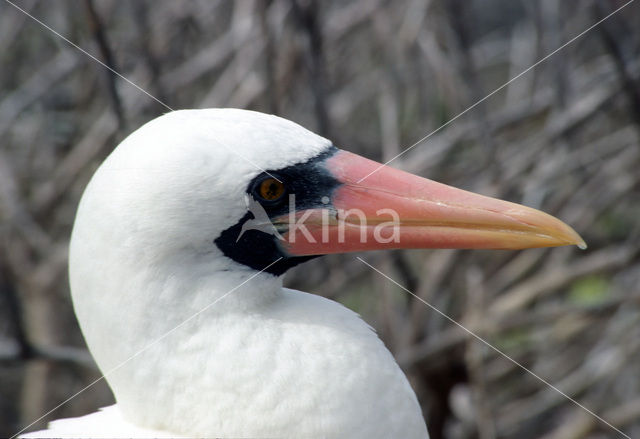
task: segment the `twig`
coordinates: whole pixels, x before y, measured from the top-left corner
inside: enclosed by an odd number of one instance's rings
[[[326,71],[323,50],[323,37],[321,25],[319,2],[316,0],[291,0],[293,11],[301,27],[305,32],[307,37],[309,48],[307,59],[310,78],[311,89],[314,97],[314,106],[318,127],[318,131],[322,136],[331,137],[332,132],[326,103],[327,89],[325,82],[326,78]]]
[[[104,70],[107,80],[107,87],[113,108],[117,118],[120,129],[125,129],[126,119],[123,106],[117,90],[116,83],[118,78],[113,71],[120,71],[116,63],[100,17],[95,8],[92,0],[85,0],[85,5],[87,12],[88,21],[90,29],[101,53],[102,61],[110,68]]]

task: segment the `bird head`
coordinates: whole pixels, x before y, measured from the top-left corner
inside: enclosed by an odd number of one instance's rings
[[[515,249],[576,244],[583,247],[584,241],[571,228],[556,218],[531,208],[454,188],[383,165],[338,148],[329,141],[285,119],[251,111],[228,109],[176,111],[149,122],[123,141],[99,169],[86,192],[80,209],[90,215],[105,239],[124,248],[135,245],[140,258],[150,259],[208,257],[227,270],[232,267],[259,270],[279,276],[292,266],[319,255],[379,249],[408,248],[474,248]]]

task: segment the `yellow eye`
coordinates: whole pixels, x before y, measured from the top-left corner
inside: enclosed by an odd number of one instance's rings
[[[258,189],[258,193],[261,198],[268,201],[274,201],[280,198],[284,195],[285,189],[284,184],[273,178],[267,178],[260,183]]]

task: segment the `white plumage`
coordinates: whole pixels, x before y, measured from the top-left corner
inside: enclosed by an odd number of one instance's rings
[[[113,405],[108,407],[103,408],[98,411],[81,417],[62,419],[51,422],[48,429],[27,434],[20,436],[26,438],[80,438],[84,437],[99,438],[117,438],[121,437],[132,438],[175,438],[180,436],[163,431],[148,429],[139,427],[125,420],[118,406]]]
[[[427,438],[426,427],[415,395],[392,356],[372,330],[356,314],[333,301],[282,287],[281,273],[312,255],[383,248],[523,248],[576,244],[584,247],[584,241],[568,225],[538,210],[456,189],[384,166],[334,147],[330,142],[285,119],[248,111],[224,109],[176,111],[150,122],[125,139],[98,169],[83,195],[76,218],[70,246],[70,280],[75,311],[90,350],[116,396],[117,406],[85,417],[53,422],[45,436],[149,436],[331,438]],[[348,216],[353,207],[359,209],[361,223]],[[287,195],[295,195],[298,205],[287,204]],[[297,227],[298,221],[312,230],[305,234]]]
[[[88,416],[53,422],[47,436],[156,436],[344,438],[427,438],[426,428],[417,399],[396,362],[372,330],[355,313],[328,299],[283,288],[281,277],[258,272],[225,256],[211,241],[246,214],[244,195],[248,184],[262,169],[278,169],[311,159],[329,146],[330,142],[289,121],[259,113],[237,110],[189,110],[170,113],[145,125],[121,143],[94,175],[79,205],[70,248],[70,279],[75,310],[89,347],[115,395],[118,405]],[[218,299],[213,305],[178,328],[174,328]]]

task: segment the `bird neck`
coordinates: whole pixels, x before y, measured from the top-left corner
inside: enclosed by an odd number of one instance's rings
[[[226,262],[203,258],[184,260],[180,263],[156,261],[152,266],[142,258],[126,258],[121,254],[111,261],[108,255],[96,260],[96,264],[102,264],[102,268],[84,259],[80,265],[72,261],[70,273],[75,311],[89,348],[102,372],[106,374],[126,363],[133,357],[142,362],[171,354],[176,342],[204,338],[209,344],[216,343],[221,321],[231,314],[236,321],[275,300],[282,291],[282,278],[248,269],[230,267]],[[113,267],[109,271],[103,267]]]

